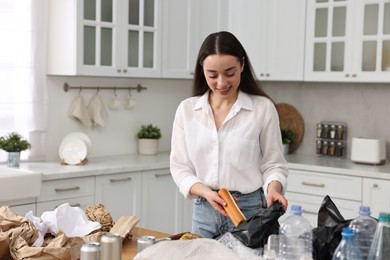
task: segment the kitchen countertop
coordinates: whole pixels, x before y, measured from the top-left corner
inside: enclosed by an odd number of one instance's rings
[[[337,174],[354,176],[375,178],[384,179],[390,180],[390,165],[387,161],[384,165],[375,165],[361,164],[350,161],[352,160],[345,159],[322,157],[314,155],[309,155],[301,156],[303,155],[290,154],[285,157],[288,162],[290,169],[295,169],[319,172],[333,173]]]
[[[140,171],[169,168],[169,153],[162,153],[154,156],[149,156],[134,154],[111,156],[89,158],[87,163],[83,165],[61,165],[60,161],[42,162],[21,162],[19,169],[26,171],[37,172],[42,174],[42,181],[68,178],[81,177],[94,176],[98,175],[118,173]],[[0,173],[1,171],[2,167],[8,167],[4,165],[5,166],[0,166]]]
[[[161,153],[154,156],[149,156],[134,154],[111,156],[89,158],[85,165],[61,165],[60,161],[42,162],[21,162],[19,170],[24,171],[42,173],[42,181],[79,177],[94,176],[98,175],[118,173],[151,170],[169,168],[169,153]],[[390,180],[390,165],[388,162],[383,165],[374,165],[358,164],[346,159],[322,157],[314,155],[304,155],[290,154],[285,157],[288,162],[290,169],[340,174],[345,175],[385,179]],[[0,165],[0,172],[8,167],[5,165]]]

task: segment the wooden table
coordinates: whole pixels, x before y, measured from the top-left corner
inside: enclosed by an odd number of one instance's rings
[[[160,238],[164,238],[170,236],[170,234],[155,231],[141,228],[134,227],[136,228],[132,229],[131,234],[133,234],[133,236],[131,240],[126,240],[123,242],[122,249],[122,260],[132,260],[137,253],[137,240],[139,236],[143,236],[148,235],[156,237],[156,239]]]

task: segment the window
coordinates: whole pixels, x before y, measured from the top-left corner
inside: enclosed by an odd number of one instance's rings
[[[46,64],[45,60],[46,38],[47,14],[48,0],[39,1],[29,0],[0,0],[0,33],[1,37],[0,46],[0,135],[2,136],[11,132],[16,131],[29,140],[32,145],[32,149],[22,153],[22,159],[43,159],[45,151],[45,137],[47,126],[47,96],[45,68]],[[6,153],[0,150],[0,161],[6,161]]]

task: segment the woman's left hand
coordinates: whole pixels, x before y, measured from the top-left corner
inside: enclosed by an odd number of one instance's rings
[[[270,206],[276,202],[277,202],[281,203],[285,211],[286,209],[287,211],[288,203],[288,202],[286,198],[281,194],[282,188],[281,184],[277,181],[273,181],[268,185],[267,198],[267,206]]]

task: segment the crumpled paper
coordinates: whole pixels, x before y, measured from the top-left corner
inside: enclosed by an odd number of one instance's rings
[[[28,211],[30,212],[26,213],[25,217],[31,221],[39,232],[39,236],[35,242],[34,242],[33,246],[38,247],[42,246],[42,245],[44,241],[44,237],[48,230],[50,226],[50,223],[45,221],[41,221],[41,219],[35,216],[34,216],[32,211]]]
[[[101,228],[100,222],[93,222],[88,220],[84,212],[81,208],[77,207],[71,207],[68,203],[64,203],[56,208],[54,211],[48,211],[44,212],[41,216],[41,221],[49,223],[49,230],[53,236],[57,235],[60,230],[68,237],[82,237],[87,235],[96,230]]]

